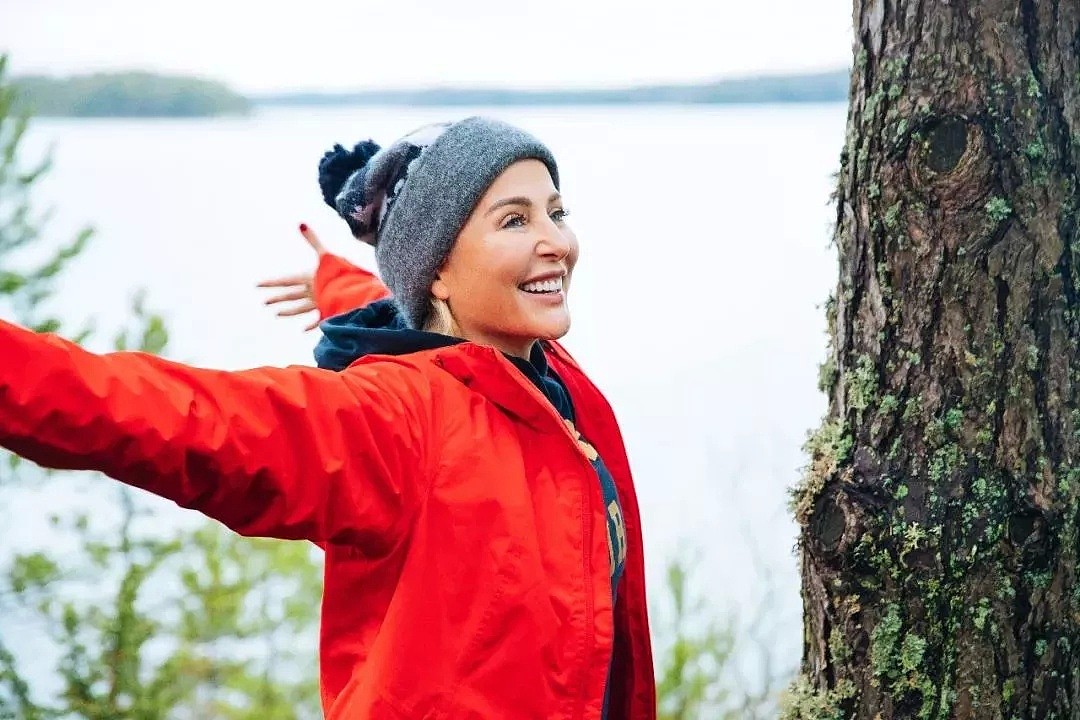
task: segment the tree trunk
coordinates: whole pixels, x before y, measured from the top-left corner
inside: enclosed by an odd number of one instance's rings
[[[792,499],[799,520],[805,631],[803,675],[789,697],[790,718],[922,718],[1080,718],[1080,584],[1077,576],[1080,518],[1080,134],[1080,0],[855,0],[856,53],[846,142],[837,194],[838,291],[829,306],[831,348],[821,379],[831,403],[824,422],[808,443],[812,464]]]

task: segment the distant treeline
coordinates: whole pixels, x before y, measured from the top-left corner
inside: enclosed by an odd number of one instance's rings
[[[166,76],[141,72],[104,73],[64,78],[26,76],[15,79],[20,105],[39,116],[102,117],[200,117],[247,113],[252,105],[248,99],[218,82],[188,77]]]
[[[65,78],[30,76],[15,79],[20,104],[39,116],[102,117],[199,117],[247,113],[253,105],[285,106],[380,105],[411,106],[460,106],[710,104],[826,102],[847,100],[849,71],[842,70],[815,74],[750,77],[684,85],[660,85],[605,89],[529,90],[465,88],[436,88],[405,90],[379,90],[348,92],[297,92],[244,97],[221,83],[188,77],[166,76],[143,72],[95,74]]]
[[[301,92],[257,96],[251,98],[255,104],[285,106],[372,105],[450,106],[461,105],[561,105],[775,103],[845,101],[848,95],[849,71],[841,70],[816,74],[750,77],[684,85],[662,85],[607,89],[556,90],[529,90],[462,88],[436,88],[409,90],[381,90],[331,93]]]

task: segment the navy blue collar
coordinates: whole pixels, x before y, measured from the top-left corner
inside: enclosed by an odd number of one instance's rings
[[[546,355],[542,343],[538,341],[534,345],[528,360],[509,355],[505,355],[533,384],[537,386],[564,419],[575,421],[573,406],[568,392],[562,382],[554,372],[550,370]]]
[[[318,367],[341,371],[362,356],[375,354],[398,355],[450,346],[463,342],[460,338],[412,329],[406,323],[396,303],[391,299],[384,299],[344,314],[327,319],[321,325],[323,336],[315,350]],[[569,394],[559,378],[550,370],[543,345],[539,340],[534,344],[528,360],[509,355],[505,355],[547,398],[563,418],[575,420]]]

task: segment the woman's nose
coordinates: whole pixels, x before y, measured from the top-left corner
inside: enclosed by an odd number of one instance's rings
[[[564,233],[562,228],[549,218],[542,228],[542,236],[538,245],[538,252],[542,255],[555,257],[560,260],[570,254],[572,244],[570,238]]]

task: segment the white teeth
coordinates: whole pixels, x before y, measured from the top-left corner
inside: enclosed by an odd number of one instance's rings
[[[527,292],[538,293],[548,293],[562,291],[562,277],[554,279],[523,284],[520,288]]]

